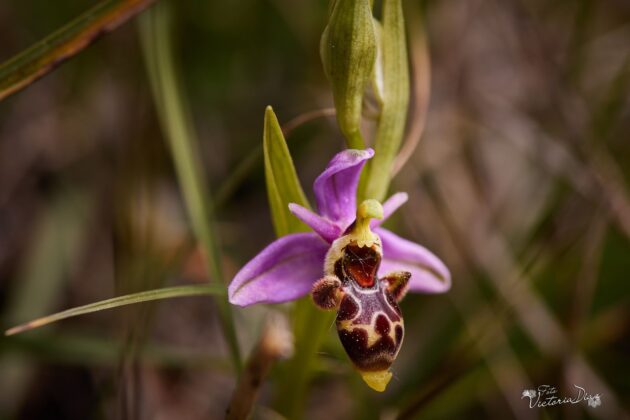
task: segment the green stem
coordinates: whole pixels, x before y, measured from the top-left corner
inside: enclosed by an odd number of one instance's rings
[[[220,253],[213,224],[213,215],[208,188],[204,180],[198,144],[190,117],[190,113],[182,92],[176,70],[172,45],[169,4],[163,1],[150,10],[141,19],[141,37],[143,50],[159,119],[168,142],[188,213],[194,233],[202,247],[209,274],[212,279],[219,282],[223,277],[220,262]],[[230,307],[226,297],[217,301],[220,320],[235,368],[240,372],[241,368],[241,358]]]
[[[374,147],[376,152],[368,167],[369,173],[366,181],[364,198],[372,198],[382,201],[385,197],[391,178],[392,165],[400,146],[404,134],[409,98],[409,74],[404,22],[402,4],[402,0],[383,0],[383,27],[381,43],[383,66],[383,102],[378,124]]]
[[[277,404],[279,412],[289,419],[298,419],[303,417],[303,411],[309,385],[316,367],[318,354],[325,337],[334,321],[335,315],[334,311],[324,312],[315,307],[308,297],[295,303],[293,312],[294,322],[295,356],[287,363],[282,382],[278,384],[277,399]]]

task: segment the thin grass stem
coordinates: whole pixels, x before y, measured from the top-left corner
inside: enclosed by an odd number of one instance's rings
[[[140,32],[145,60],[158,116],[174,161],[176,171],[193,232],[202,247],[209,275],[215,281],[221,281],[223,277],[220,261],[221,255],[217,237],[213,222],[213,208],[208,187],[204,179],[197,140],[186,101],[178,78],[173,51],[171,31],[171,22],[169,4],[162,1],[149,11],[141,21]],[[241,371],[241,358],[230,306],[226,298],[216,299],[222,330],[229,348],[230,354],[237,371]]]

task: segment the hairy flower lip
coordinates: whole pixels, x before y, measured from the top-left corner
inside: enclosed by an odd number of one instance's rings
[[[228,287],[229,302],[244,307],[256,303],[280,303],[297,299],[309,293],[313,284],[322,276],[325,256],[332,243],[343,234],[355,219],[357,207],[356,194],[360,173],[367,160],[374,156],[373,149],[359,150],[343,150],[333,157],[325,169],[316,179],[313,186],[318,210],[318,214],[294,203],[289,204],[289,210],[298,218],[313,229],[313,233],[300,233],[287,235],[277,239],[241,268]],[[394,271],[407,271],[411,273],[408,292],[443,293],[451,287],[451,278],[449,270],[440,259],[424,247],[405,239],[379,226],[398,208],[408,200],[407,193],[399,192],[388,198],[383,204],[383,219],[371,219],[369,225],[382,241],[383,257],[378,276]]]

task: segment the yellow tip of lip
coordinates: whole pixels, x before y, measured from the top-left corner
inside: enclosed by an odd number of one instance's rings
[[[382,371],[370,372],[360,372],[363,379],[369,387],[376,391],[381,392],[385,391],[386,388],[392,377],[392,373],[387,370]]]

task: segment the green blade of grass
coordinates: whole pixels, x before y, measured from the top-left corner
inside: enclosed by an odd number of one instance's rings
[[[0,67],[0,100],[24,88],[51,71],[64,61],[70,58],[88,46],[101,35],[114,29],[152,4],[156,0],[108,0],[100,3],[77,18],[4,63]]]
[[[220,296],[225,295],[225,288],[217,284],[205,284],[201,285],[179,286],[146,291],[120,296],[70,309],[36,319],[9,329],[5,333],[7,336],[33,329],[68,318],[95,312],[143,302],[180,297],[184,297],[208,295],[216,295]]]
[[[198,143],[190,116],[191,115],[180,84],[175,63],[171,33],[171,17],[168,3],[160,2],[141,19],[140,31],[143,51],[158,116],[173,158],[177,175],[193,231],[203,250],[206,264],[210,277],[219,283],[223,278],[222,269],[220,264],[221,256],[213,223],[214,218],[210,196],[203,174]],[[236,370],[240,373],[241,367],[240,351],[232,317],[232,313],[226,296],[216,300],[220,323]]]

